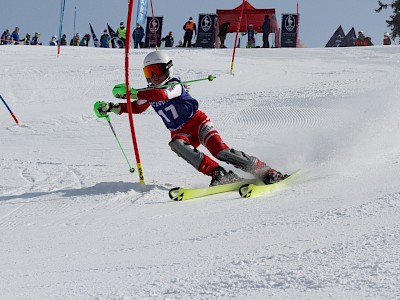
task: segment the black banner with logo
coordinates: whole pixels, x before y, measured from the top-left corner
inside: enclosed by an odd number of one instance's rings
[[[339,46],[340,47],[351,47],[355,45],[356,37],[357,39],[354,27],[351,28],[351,29],[345,37],[342,42]]]
[[[282,17],[281,38],[281,47],[297,47],[298,23],[299,16],[296,14],[283,14]]]
[[[198,24],[197,31],[196,47],[207,48],[213,48],[214,46],[214,35],[216,27],[216,15],[214,14],[200,14]]]
[[[345,37],[345,34],[341,25],[340,25],[333,35],[332,36],[328,42],[325,46],[326,47],[338,47],[342,42]]]
[[[151,17],[147,17],[146,34],[145,39],[145,43],[144,47],[146,48],[155,47],[160,47],[161,43],[162,33],[163,16],[159,17],[154,17],[154,19]]]

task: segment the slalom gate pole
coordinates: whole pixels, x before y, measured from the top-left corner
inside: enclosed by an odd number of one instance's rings
[[[67,0],[61,0],[60,18],[59,31],[58,49],[58,58],[60,54],[61,39],[63,23],[63,20],[65,8],[65,1]]]
[[[0,97],[2,101],[10,113],[15,122],[19,127],[20,125],[20,124],[18,120],[8,105],[2,96],[0,94]]]
[[[239,19],[238,25],[237,28],[233,51],[231,64],[231,68],[230,72],[232,76],[233,75],[234,61],[236,49],[237,41],[240,28],[243,15],[244,10],[245,0],[243,0],[241,12]]]
[[[155,87],[151,87],[141,88],[136,91],[142,91],[155,89],[169,87],[182,84],[184,85],[186,84],[193,83],[201,81],[206,81],[204,80],[213,81],[216,77],[217,76],[209,75],[208,77],[199,79],[186,81],[182,82],[178,82],[169,84],[162,85]]]
[[[74,15],[74,38],[76,34],[75,30],[76,32],[76,8],[75,6]]]
[[[109,115],[106,115],[105,118],[107,121],[111,129],[116,140],[118,144],[120,149],[122,152],[129,167],[129,172],[134,174],[135,170],[131,165],[125,153],[125,152],[122,147],[115,131],[111,123]]]
[[[146,187],[144,179],[144,174],[143,169],[141,163],[139,151],[137,143],[132,111],[131,102],[130,88],[129,79],[129,56],[131,33],[130,35],[131,30],[131,26],[133,6],[134,0],[128,0],[128,8],[127,25],[127,29],[126,33],[127,37],[125,45],[125,73],[126,95],[129,121],[131,132],[133,146],[136,160],[139,179],[142,191],[146,191]]]

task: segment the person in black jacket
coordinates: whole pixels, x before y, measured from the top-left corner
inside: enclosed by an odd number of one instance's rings
[[[228,27],[230,26],[230,22],[226,22],[226,23],[221,24],[219,30],[219,34],[218,34],[220,41],[220,48],[228,48],[225,45],[225,41],[227,33]]]
[[[62,46],[66,46],[67,44],[67,39],[66,34],[63,34],[61,39],[60,44]]]
[[[144,48],[142,46],[142,41],[145,35],[144,28],[138,23],[136,23],[136,27],[133,32],[132,35],[132,36],[134,43],[134,48],[138,48],[140,45],[140,48]]]
[[[270,46],[269,42],[270,26],[270,20],[268,15],[266,15],[264,19],[264,23],[263,24],[260,28],[263,32],[263,48],[269,48]]]
[[[174,39],[172,35],[172,32],[169,32],[169,34],[163,38],[162,37],[162,41],[166,42],[165,43],[165,47],[173,47],[174,41]]]

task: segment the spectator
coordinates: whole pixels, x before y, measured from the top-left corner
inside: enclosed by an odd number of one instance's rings
[[[229,25],[230,27],[230,22],[226,22],[226,23],[221,24],[219,30],[219,34],[218,34],[220,41],[220,48],[228,48],[225,45],[225,41],[228,29]]]
[[[124,42],[124,46],[125,45],[126,37],[126,29],[124,25],[124,22],[120,22],[120,26],[117,31],[118,38]]]
[[[192,17],[190,17],[183,27],[183,30],[185,30],[184,40],[183,47],[192,47],[192,42],[193,32],[195,36],[197,32],[196,28],[196,24],[194,22]]]
[[[110,44],[110,35],[108,33],[107,29],[105,29],[103,34],[100,39],[100,47],[105,48],[109,48]]]
[[[246,47],[247,48],[255,48],[255,36],[258,32],[254,30],[253,25],[254,24],[250,24],[249,27],[249,28],[246,33],[242,33],[242,35],[248,35],[248,41]]]
[[[63,34],[61,40],[60,45],[62,46],[66,46],[67,44],[67,39],[66,34]]]
[[[14,31],[11,35],[11,43],[14,44],[19,44],[20,41],[19,36],[19,27],[16,27]]]
[[[39,42],[40,34],[39,32],[36,32],[34,37],[32,37],[31,44],[32,45],[41,45],[43,44]]]
[[[30,45],[31,41],[31,38],[29,33],[28,32],[23,40],[24,44],[26,45]]]
[[[88,47],[89,43],[91,37],[90,34],[85,34],[81,41],[80,40],[79,46],[84,46]]]
[[[387,32],[384,34],[383,45],[391,45],[391,40],[390,36],[388,32]]]
[[[368,46],[369,44],[365,37],[365,36],[362,31],[359,31],[357,37],[357,38],[355,42],[355,46]]]
[[[144,28],[138,23],[136,23],[136,27],[133,32],[132,35],[132,36],[134,43],[134,48],[138,48],[138,47],[142,48],[142,41],[144,37]]]
[[[174,42],[174,38],[173,37],[172,32],[168,32],[170,33],[161,40],[165,42],[165,47],[173,47]]]
[[[49,43],[49,46],[57,46],[57,36],[55,35],[53,35]]]
[[[263,24],[260,28],[262,29],[263,33],[263,48],[268,48],[270,47],[269,43],[270,25],[270,19],[268,15],[266,15],[264,19],[264,23]]]
[[[79,33],[77,33],[70,41],[70,46],[79,46],[80,42],[80,37],[81,37]]]
[[[11,37],[10,32],[7,28],[3,33],[1,37],[0,44],[5,45],[7,45],[11,43]]]

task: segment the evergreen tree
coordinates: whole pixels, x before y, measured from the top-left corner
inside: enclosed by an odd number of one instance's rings
[[[391,15],[389,20],[385,20],[391,30],[391,35],[394,40],[397,36],[400,36],[400,0],[393,0],[391,4],[387,4],[381,3],[383,2],[379,0],[378,3],[379,7],[374,10],[378,13],[382,11],[382,9],[386,9],[389,7],[393,9],[393,14]]]

